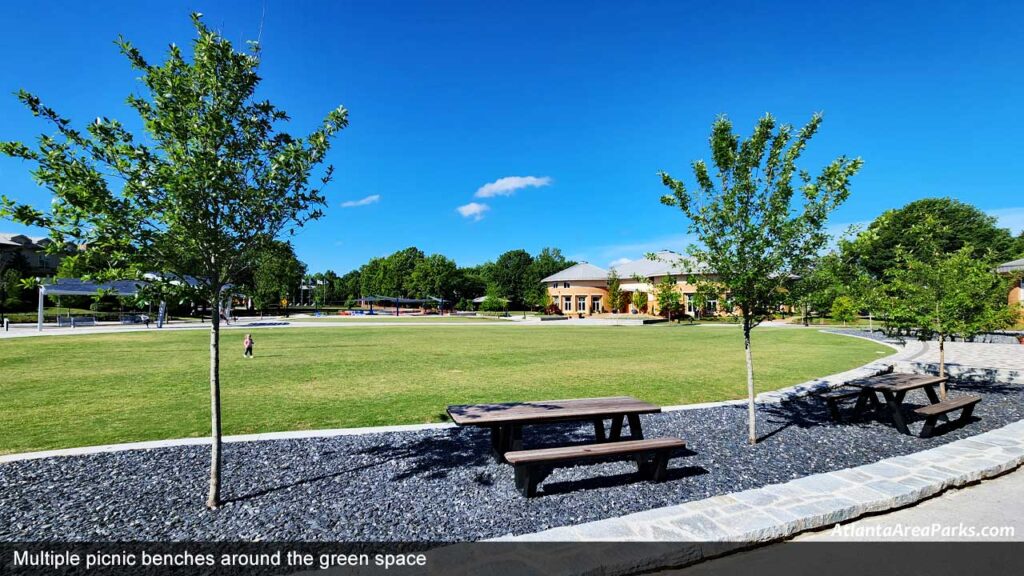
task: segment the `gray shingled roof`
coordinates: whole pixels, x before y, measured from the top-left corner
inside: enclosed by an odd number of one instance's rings
[[[585,262],[581,262],[577,264],[543,279],[543,282],[577,281],[598,280],[603,280],[607,279],[608,271]]]
[[[664,250],[654,253],[655,259],[642,258],[621,264],[613,268],[620,278],[631,278],[635,275],[648,278],[669,275],[675,276],[702,272],[704,268],[691,258],[669,250]]]
[[[1024,258],[1005,263],[997,267],[997,273],[1006,273],[1020,271],[1024,270]]]

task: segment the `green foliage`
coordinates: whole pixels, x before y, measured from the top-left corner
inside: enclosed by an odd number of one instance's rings
[[[499,287],[493,284],[488,286],[484,301],[480,305],[480,311],[494,312],[503,311],[508,308],[508,300],[502,296]]]
[[[844,325],[855,320],[858,312],[854,299],[849,296],[844,295],[834,299],[831,308],[831,316],[833,320],[842,321]]]
[[[526,306],[527,292],[536,291],[539,280],[535,275],[534,262],[533,257],[524,250],[519,249],[506,252],[498,257],[491,272],[491,280],[508,300],[513,307]]]
[[[617,313],[621,310],[623,303],[623,296],[620,279],[616,271],[613,268],[609,273],[607,281],[608,301],[610,312]]]
[[[887,271],[901,266],[906,256],[927,261],[933,253],[948,254],[970,245],[974,258],[988,258],[1000,262],[1016,259],[1024,255],[1024,240],[1013,237],[1010,231],[997,225],[997,220],[971,205],[949,198],[928,198],[909,203],[901,208],[885,211],[852,241],[843,243],[844,258],[865,270],[876,279],[882,279]],[[930,221],[931,225],[921,226],[925,221]]]
[[[278,306],[282,298],[291,300],[290,296],[297,286],[303,279],[305,272],[305,266],[295,255],[293,248],[289,242],[274,241],[267,245],[258,255],[253,273],[252,284],[248,287],[247,292],[253,299],[255,307],[260,310],[264,310],[269,307]]]
[[[450,306],[453,302],[459,280],[459,272],[456,263],[452,260],[440,254],[433,254],[417,262],[411,277],[413,291],[417,297],[435,297],[442,298],[448,301],[446,306]]]
[[[995,274],[992,258],[977,258],[973,247],[965,246],[953,253],[930,257],[928,262],[908,253],[901,256],[902,265],[888,272],[890,300],[890,322],[898,327],[916,330],[918,337],[922,339],[937,337],[942,341],[955,337],[970,339],[979,333],[1009,326],[1013,321],[1013,312],[1005,300],[1008,289],[1007,280]]]
[[[655,292],[656,300],[660,313],[671,319],[679,314],[681,307],[680,293],[675,288],[675,278],[670,275],[666,275],[662,279],[655,287]]]
[[[638,290],[633,292],[631,300],[634,308],[636,309],[637,313],[646,313],[648,301],[648,293]]]
[[[664,204],[678,207],[689,221],[689,230],[700,242],[688,250],[696,261],[710,271],[741,313],[746,346],[749,352],[750,330],[777,310],[786,297],[784,288],[793,276],[805,270],[829,240],[825,227],[829,214],[849,196],[849,180],[861,167],[862,161],[841,156],[826,165],[816,178],[796,165],[807,144],[817,131],[823,117],[816,113],[803,128],[795,132],[789,124],[778,125],[772,115],[766,115],[758,121],[750,138],[744,139],[734,133],[732,123],[724,116],[714,121],[710,141],[714,174],[702,159],[692,163],[697,188],[691,189],[665,172],[659,173],[663,183],[671,192],[661,198]],[[748,364],[749,440],[755,443],[753,367]]]

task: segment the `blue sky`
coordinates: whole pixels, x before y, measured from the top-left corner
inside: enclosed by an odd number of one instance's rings
[[[111,41],[123,33],[153,61],[161,59],[169,43],[186,44],[192,37],[188,13],[198,11],[236,45],[260,35],[264,50],[262,94],[293,115],[289,131],[304,135],[339,103],[350,109],[351,126],[338,137],[330,156],[338,175],[328,190],[327,217],[304,230],[295,240],[299,255],[314,270],[347,271],[373,257],[412,245],[451,256],[464,266],[483,262],[508,249],[558,246],[569,256],[602,265],[662,248],[681,249],[687,244],[686,222],[678,211],[660,205],[659,169],[690,180],[691,160],[706,157],[708,129],[717,114],[727,114],[744,133],[767,110],[786,123],[801,124],[815,111],[825,112],[823,128],[806,153],[804,166],[814,170],[839,153],[863,157],[866,165],[854,181],[851,199],[832,218],[837,230],[918,198],[947,195],[978,205],[1016,232],[1024,228],[1024,156],[1021,152],[1024,44],[1019,27],[1024,11],[1021,2],[854,2],[825,6],[815,2],[358,2],[211,2],[161,2],[83,3],[22,2],[6,6],[0,24],[0,140],[33,140],[44,126],[19,106],[11,93],[23,87],[81,125],[102,114],[134,125],[123,100],[139,84]],[[0,193],[45,206],[49,195],[32,183],[27,165],[0,158]],[[1,230],[26,231],[5,221]]]

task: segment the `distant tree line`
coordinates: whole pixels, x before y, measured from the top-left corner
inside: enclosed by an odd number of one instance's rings
[[[511,250],[501,254],[496,260],[473,266],[460,267],[453,259],[441,254],[426,255],[420,248],[410,247],[383,257],[374,257],[358,268],[340,276],[332,270],[305,275],[301,281],[312,293],[308,295],[316,305],[338,305],[353,306],[363,296],[382,296],[412,298],[439,297],[458,309],[469,309],[473,299],[482,296],[490,296],[490,305],[500,302],[501,308],[520,309],[542,308],[546,303],[546,289],[540,282],[544,278],[576,263],[565,258],[558,248],[545,248],[535,255],[521,249]]]

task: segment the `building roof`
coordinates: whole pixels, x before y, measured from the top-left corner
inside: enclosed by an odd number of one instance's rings
[[[631,278],[635,276],[639,276],[647,278],[670,275],[675,276],[702,272],[704,268],[691,258],[670,250],[662,250],[654,254],[654,259],[643,258],[627,262],[613,267],[620,278]]]
[[[601,280],[607,279],[608,271],[601,268],[585,262],[581,262],[577,264],[543,279],[542,282],[547,282]]]
[[[1020,271],[1024,271],[1024,258],[1019,259],[999,265],[996,269],[998,273],[1006,273]]]

